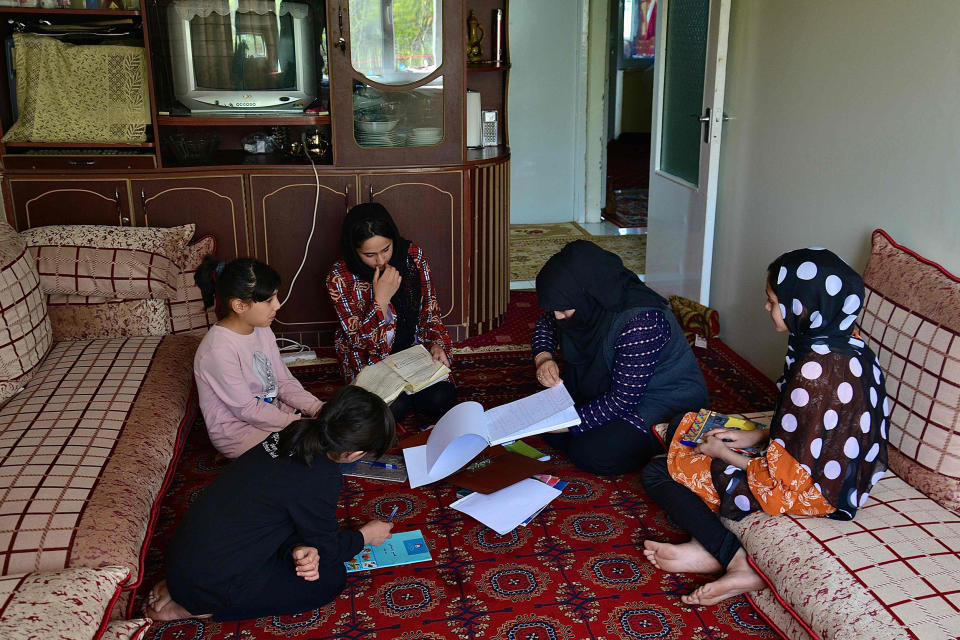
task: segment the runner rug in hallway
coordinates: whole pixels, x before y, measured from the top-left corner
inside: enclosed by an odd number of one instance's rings
[[[646,230],[647,224],[648,188],[625,188],[613,190],[613,197],[614,204],[613,211],[604,213],[604,219],[619,227]]]
[[[627,267],[637,273],[645,273],[646,235],[592,235],[575,222],[565,222],[563,223],[510,225],[510,273],[511,281],[525,281],[534,280],[537,274],[546,261],[566,244],[579,239],[589,240],[610,251],[619,255]]]

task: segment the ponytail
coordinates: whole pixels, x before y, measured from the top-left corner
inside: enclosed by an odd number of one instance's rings
[[[294,421],[279,434],[278,449],[281,456],[291,456],[310,466],[315,456],[323,454],[362,451],[373,452],[378,458],[395,443],[395,423],[392,413],[382,399],[361,387],[350,385],[338,391],[330,401],[324,404],[318,416]]]
[[[227,263],[221,262],[211,255],[206,255],[194,275],[194,280],[201,292],[205,308],[212,307],[216,301],[225,314],[229,312],[229,301],[235,298],[245,302],[262,302],[271,298],[281,285],[281,279],[278,273],[267,265],[252,258],[239,258]]]

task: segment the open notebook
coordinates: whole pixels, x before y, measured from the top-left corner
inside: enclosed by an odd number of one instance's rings
[[[435,424],[425,445],[403,449],[411,489],[445,478],[460,469],[488,446],[512,441],[524,437],[578,424],[580,420],[572,399],[563,384],[544,390],[522,399],[484,411],[483,406],[475,402],[464,402],[453,407]]]

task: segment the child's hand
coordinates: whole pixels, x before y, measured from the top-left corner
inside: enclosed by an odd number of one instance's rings
[[[747,448],[755,446],[766,440],[769,435],[769,431],[760,429],[754,430],[726,429],[719,428],[708,431],[704,437],[704,441],[712,439],[720,440],[727,446],[731,448]]]
[[[369,544],[375,546],[382,544],[386,539],[391,537],[391,533],[394,523],[384,522],[380,520],[372,520],[360,527],[360,531],[363,536],[365,544]]]
[[[316,581],[319,577],[319,558],[318,551],[315,547],[303,546],[298,546],[293,549],[292,556],[296,566],[296,572],[298,576],[308,581]]]
[[[713,437],[715,438],[705,438],[703,442],[696,447],[696,452],[700,454],[708,456],[712,458],[723,458],[725,454],[729,453],[731,450],[729,446],[719,438]]]

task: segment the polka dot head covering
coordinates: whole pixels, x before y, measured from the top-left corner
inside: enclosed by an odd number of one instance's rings
[[[769,513],[796,512],[797,506],[822,497],[836,510],[828,517],[851,520],[887,467],[887,431],[889,412],[884,376],[871,349],[855,333],[855,323],[864,301],[864,286],[861,276],[835,254],[825,249],[813,248],[788,252],[769,265],[768,283],[778,299],[783,319],[790,333],[784,376],[777,382],[780,392],[770,427],[770,445],[765,456],[767,472],[779,489],[767,496],[762,485],[750,487],[751,476],[715,459],[711,467],[715,487],[722,497],[721,514],[737,519],[760,508]],[[808,495],[811,479],[815,491]]]

